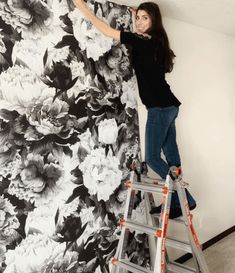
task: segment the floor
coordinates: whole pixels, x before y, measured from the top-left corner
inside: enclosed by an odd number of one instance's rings
[[[235,271],[235,232],[233,232],[233,233],[229,235],[215,244],[211,246],[207,249],[203,251],[204,255],[210,271],[210,273],[234,273]],[[193,265],[192,261],[190,259],[189,261],[184,264],[188,265]]]

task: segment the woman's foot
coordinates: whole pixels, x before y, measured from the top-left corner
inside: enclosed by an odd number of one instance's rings
[[[162,205],[156,207],[152,207],[150,211],[148,212],[151,214],[157,214],[161,213],[161,211]]]
[[[172,219],[182,216],[182,212],[181,208],[177,207],[171,207],[170,212],[169,218]],[[162,205],[156,207],[152,207],[149,213],[152,214],[160,214],[161,212]],[[196,207],[196,204],[191,206],[190,205],[189,209],[192,210]]]
[[[172,208],[171,207],[170,212],[169,218],[172,219],[176,218],[180,216],[182,216],[182,212],[180,208]],[[161,212],[162,205],[156,207],[152,207],[152,209],[151,207],[150,214],[160,214]]]

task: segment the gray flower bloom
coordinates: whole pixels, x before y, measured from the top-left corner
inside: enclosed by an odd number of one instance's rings
[[[49,30],[49,27],[52,21],[53,14],[50,10],[49,2],[48,0],[42,1],[44,0],[1,0],[0,5],[0,15],[5,22],[11,25],[20,32],[22,32],[23,39],[24,38],[32,37],[36,38],[46,34]]]
[[[17,212],[13,209],[15,209],[8,199],[3,198],[3,196],[0,196],[0,240],[1,244],[9,244],[12,240],[12,236],[15,236],[16,234],[15,228],[16,229],[18,228],[20,224],[16,216]]]

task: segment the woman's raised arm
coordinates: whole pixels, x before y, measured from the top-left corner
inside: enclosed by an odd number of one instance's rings
[[[100,19],[87,7],[86,3],[82,0],[73,0],[73,2],[75,5],[83,14],[92,24],[106,36],[114,39],[120,41],[120,31],[113,28]]]

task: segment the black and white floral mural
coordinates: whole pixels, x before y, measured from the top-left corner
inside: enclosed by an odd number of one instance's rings
[[[138,116],[135,95],[137,89],[136,80],[130,65],[128,50],[124,46],[105,37],[86,21],[70,0],[0,0],[0,266],[0,272],[9,273],[56,273],[63,272],[74,273],[83,272],[90,273],[109,272],[109,260],[114,255],[120,234],[119,220],[124,210],[126,195],[124,183],[130,174],[130,166],[133,160],[138,157],[139,147]],[[127,7],[104,1],[89,1],[88,4],[91,9],[115,28],[131,30],[131,14]],[[129,238],[127,254],[132,261],[146,266],[149,261],[145,234],[133,234]],[[133,217],[142,221],[144,212],[141,199],[137,201]]]

